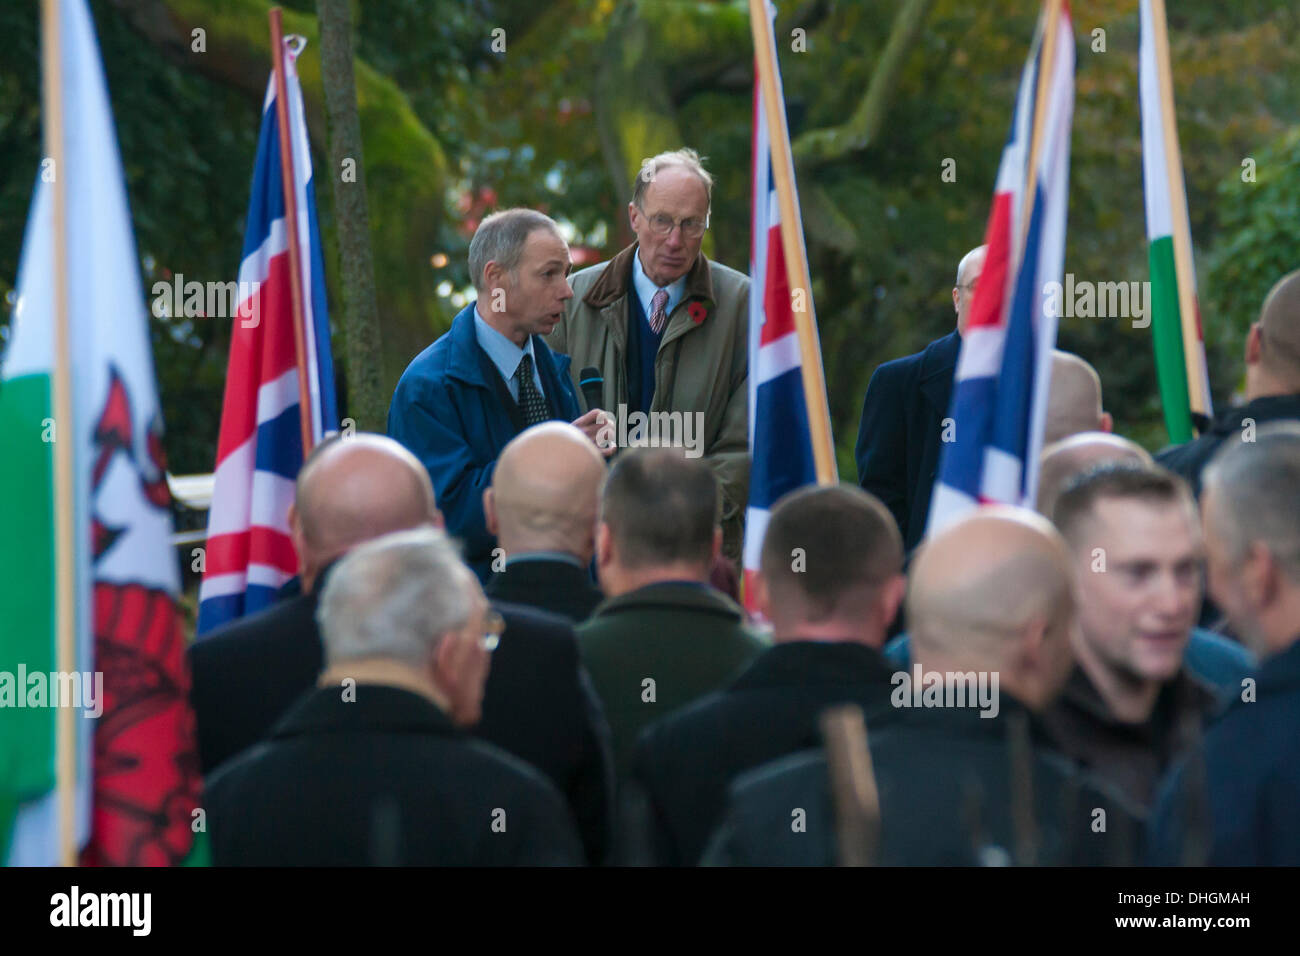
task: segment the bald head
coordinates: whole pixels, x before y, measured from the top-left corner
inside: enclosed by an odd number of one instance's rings
[[[1100,379],[1094,368],[1079,356],[1060,350],[1054,350],[1043,444],[1048,445],[1078,433],[1088,431],[1110,432],[1111,417],[1103,411]]]
[[[491,485],[483,497],[489,529],[509,555],[540,551],[557,551],[574,555],[585,564],[592,558],[599,499],[606,473],[604,460],[591,441],[575,426],[555,420],[529,428],[506,445],[498,459]]]
[[[357,545],[386,534],[427,525],[440,526],[433,488],[425,468],[413,454],[395,440],[378,434],[360,433],[345,438],[333,437],[315,448],[299,473],[290,518],[291,532],[299,557],[304,588],[310,590],[321,568]]]
[[[1300,269],[1284,277],[1275,285],[1266,298],[1256,328],[1258,341],[1247,345],[1248,390],[1252,358],[1268,379],[1266,389],[1256,389],[1260,394],[1248,396],[1252,398],[1268,393],[1291,393],[1300,391]]]
[[[1044,449],[1041,458],[1036,508],[1041,515],[1050,516],[1061,491],[1072,478],[1102,464],[1118,461],[1128,461],[1145,465],[1153,465],[1152,456],[1140,446],[1128,439],[1109,433],[1086,431],[1055,442]]]
[[[967,324],[975,286],[982,272],[987,252],[987,245],[981,245],[969,251],[959,262],[957,273],[956,284],[953,290],[953,298],[959,332],[964,332]]]
[[[932,670],[936,661],[957,669],[998,671],[1004,687],[1028,706],[1038,709],[1058,692],[1070,666],[1069,632],[1074,618],[1070,556],[1060,536],[1044,518],[1023,508],[984,508],[944,529],[921,547],[911,569],[907,608],[914,658]]]

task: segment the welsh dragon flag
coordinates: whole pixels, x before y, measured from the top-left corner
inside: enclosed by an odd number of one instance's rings
[[[59,862],[60,824],[56,794],[56,716],[62,707],[74,709],[76,764],[76,841],[83,864],[173,864],[189,858],[195,842],[192,822],[201,787],[188,694],[183,638],[175,601],[180,576],[170,543],[171,515],[161,444],[161,423],[140,273],[113,123],[93,26],[84,0],[58,0],[60,63],[64,152],[62,168],[43,162],[27,223],[7,347],[0,357],[0,529],[0,796],[0,856],[10,865],[50,865]],[[73,492],[69,507],[74,525],[76,673],[56,672],[54,448],[58,442],[72,442]],[[55,421],[51,391],[54,359],[55,284],[60,274],[66,282],[71,399],[70,420]],[[66,243],[62,268],[56,268],[53,190],[56,181],[66,190]]]
[[[1194,438],[1193,416],[1208,419],[1212,414],[1209,380],[1197,299],[1185,189],[1176,129],[1170,66],[1163,0],[1140,0],[1141,39],[1139,69],[1145,199],[1151,283],[1151,318],[1160,396],[1170,441],[1177,444]]]

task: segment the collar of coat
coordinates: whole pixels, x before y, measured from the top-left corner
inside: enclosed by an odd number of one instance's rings
[[[449,717],[430,700],[405,688],[375,683],[358,683],[355,688],[355,698],[346,701],[339,686],[318,687],[303,695],[277,723],[268,736],[272,739],[280,740],[305,735],[342,732],[411,733],[447,735],[461,733]]]
[[[619,300],[627,295],[632,285],[633,259],[639,244],[635,242],[615,256],[583,298],[585,304],[596,309],[601,309]],[[700,301],[712,306],[714,299],[709,262],[701,250],[687,275],[681,303]]]
[[[476,304],[470,303],[455,316],[447,335],[450,348],[447,354],[447,373],[465,383],[485,388],[490,388],[488,375],[500,375],[478,343],[473,314]],[[569,356],[551,352],[540,335],[532,335],[534,359],[545,388],[550,389],[549,371],[553,368],[559,377],[566,376],[570,361]]]
[[[647,585],[615,597],[608,598],[600,604],[592,615],[593,619],[624,612],[667,608],[716,614],[740,622],[743,618],[743,610],[732,599],[708,585],[692,582],[669,581]]]

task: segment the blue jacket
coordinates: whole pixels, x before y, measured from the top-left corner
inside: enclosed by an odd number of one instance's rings
[[[948,414],[955,367],[962,340],[956,331],[931,343],[921,352],[881,364],[872,376],[865,397],[855,455],[861,487],[880,498],[894,516],[904,540],[905,550],[910,552],[924,536],[932,490],[940,462],[942,421]]]
[[[1257,663],[1255,656],[1244,647],[1218,634],[1199,628],[1193,628],[1184,655],[1184,662],[1188,670],[1203,682],[1212,686],[1222,700],[1231,699],[1241,692],[1243,679],[1254,674]],[[902,670],[910,669],[910,639],[908,634],[902,634],[888,641],[882,651],[892,665]]]
[[[1232,704],[1205,734],[1203,748],[1183,761],[1169,774],[1151,817],[1149,833],[1149,864],[1176,865],[1188,862],[1218,866],[1300,866],[1300,712],[1300,643],[1299,639],[1287,649],[1262,661],[1252,696],[1239,689]]]
[[[499,452],[522,428],[522,420],[502,377],[477,342],[472,303],[455,317],[449,330],[423,351],[408,366],[397,385],[388,414],[387,433],[412,451],[427,468],[449,533],[464,542],[466,560],[482,580],[489,576],[495,538],[487,532],[481,497],[490,483]],[[552,352],[540,336],[532,336],[536,364],[553,417],[571,422],[581,416],[578,399],[568,372],[569,357]]]

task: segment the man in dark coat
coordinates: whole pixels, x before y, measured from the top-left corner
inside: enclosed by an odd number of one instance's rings
[[[879,838],[874,862],[883,865],[957,865],[1125,863],[1137,856],[1139,831],[1136,818],[1123,801],[1078,774],[1068,762],[1044,748],[1034,720],[1060,688],[1070,666],[1069,635],[1075,615],[1068,557],[1059,536],[1043,518],[1020,509],[986,509],[954,523],[929,541],[913,563],[907,605],[915,661],[912,672],[895,675],[891,703],[903,712],[898,720],[869,733],[868,743],[879,799]],[[732,785],[729,811],[705,855],[704,863],[730,865],[828,865],[836,862],[835,826],[825,757],[813,750],[752,771]]]
[[[484,494],[484,510],[489,532],[495,535],[506,556],[500,567],[495,564],[484,590],[492,599],[536,607],[578,623],[589,617],[604,596],[592,581],[590,568],[595,548],[595,531],[600,492],[606,476],[605,461],[592,443],[575,427],[558,421],[533,426],[512,440],[501,453],[489,488]]]
[[[893,670],[879,653],[903,595],[901,537],[887,508],[855,486],[809,487],[787,494],[773,507],[763,541],[760,575],[755,578],[757,607],[774,628],[774,643],[729,685],[652,724],[639,738],[632,773],[633,784],[646,792],[650,859],[659,864],[694,865],[724,810],[727,786],[740,772],[816,744],[819,716],[827,707],[844,702],[858,703],[871,723],[894,712],[889,703]],[[791,560],[802,549],[800,562]]]
[[[1201,486],[1201,472],[1220,447],[1232,440],[1250,441],[1259,426],[1271,421],[1300,421],[1300,270],[1287,275],[1274,286],[1265,301],[1258,321],[1251,326],[1245,342],[1245,404],[1224,410],[1215,419],[1208,432],[1189,442],[1167,448],[1157,455],[1157,462],[1185,478],[1199,497]]]
[[[357,545],[389,531],[442,524],[426,471],[408,450],[385,436],[359,434],[319,445],[300,471],[290,523],[300,562],[304,593],[213,632],[190,647],[191,701],[196,715],[201,763],[205,774],[264,738],[293,703],[315,683],[323,665],[323,651],[315,617],[318,595],[335,561]],[[613,801],[608,729],[594,691],[580,661],[572,627],[561,618],[517,606],[497,604],[506,624],[484,692],[483,719],[474,732],[544,772],[569,800],[591,861],[602,861],[609,849]]]
[[[1211,593],[1234,627],[1263,658],[1256,681],[1243,684],[1226,713],[1207,732],[1203,742],[1167,780],[1151,820],[1151,862],[1159,864],[1300,866],[1300,658],[1300,423],[1278,423],[1260,428],[1254,442],[1228,443],[1207,469],[1201,502],[1206,532],[1208,576]]]
[[[685,458],[679,450],[642,448],[623,454],[616,460],[604,488],[597,540],[597,566],[602,587],[609,597],[577,632],[583,659],[603,704],[612,734],[616,775],[621,782],[626,776],[637,735],[651,721],[726,683],[765,647],[745,622],[742,608],[707,584],[710,568],[721,547],[718,485],[710,468],[701,461]]]
[[[961,260],[952,294],[957,318],[957,330],[929,344],[922,352],[881,364],[873,374],[865,396],[855,454],[860,486],[880,499],[891,511],[902,533],[905,551],[910,552],[924,536],[933,485],[938,471],[945,418],[949,415],[953,376],[977,280],[983,267],[987,247],[974,248]]]
[[[439,865],[578,865],[583,852],[564,800],[542,774],[498,749],[457,730],[478,722],[491,652],[504,627],[444,532],[426,528],[381,537],[358,547],[341,560],[324,589],[318,610],[328,666],[318,682],[277,724],[269,740],[228,762],[208,780],[205,794],[214,864],[276,866]]]
[[[604,420],[598,408],[582,414],[570,375],[568,357],[552,353],[542,338],[559,322],[573,293],[566,276],[570,267],[568,247],[551,218],[532,210],[514,208],[485,217],[469,246],[469,269],[480,298],[457,314],[449,330],[414,359],[400,378],[388,414],[388,434],[412,450],[427,468],[450,533],[464,542],[467,559],[482,581],[487,579],[497,542],[487,529],[481,499],[491,480],[498,455],[509,440],[530,425],[552,419],[572,421],[595,442]]]

